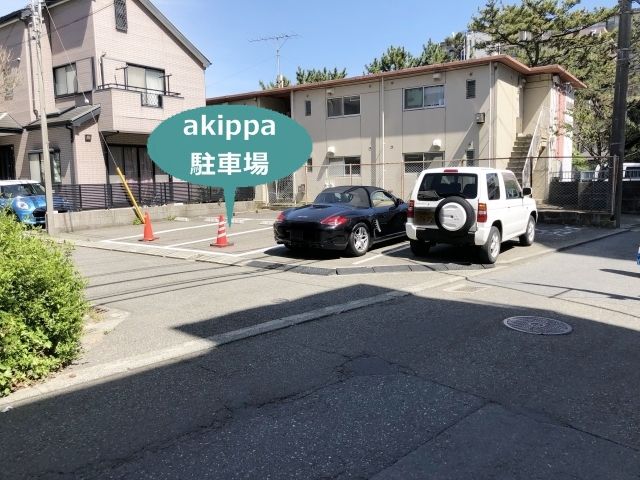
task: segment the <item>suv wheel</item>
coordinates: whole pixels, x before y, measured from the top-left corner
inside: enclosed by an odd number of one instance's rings
[[[350,235],[349,235],[347,251],[354,256],[362,256],[368,251],[370,244],[370,237],[369,230],[364,223],[358,223],[353,229]]]
[[[496,226],[492,226],[489,233],[486,243],[480,247],[480,258],[483,264],[494,264],[496,261],[500,252],[501,240],[501,236],[500,232]]]
[[[536,222],[533,216],[530,216],[527,224],[527,228],[525,233],[519,237],[520,245],[525,246],[529,246],[533,244],[535,237],[535,228]]]
[[[466,233],[474,223],[475,217],[473,208],[466,199],[458,196],[451,196],[440,202],[435,211],[435,220],[438,227],[442,230],[453,233]]]
[[[431,244],[427,242],[418,240],[410,240],[410,248],[412,252],[415,256],[426,256],[430,250]]]

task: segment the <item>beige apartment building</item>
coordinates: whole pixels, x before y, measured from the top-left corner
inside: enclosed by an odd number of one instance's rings
[[[169,181],[170,177],[154,165],[147,154],[146,145],[148,136],[160,122],[181,111],[205,105],[205,70],[211,63],[149,0],[49,0],[43,12],[45,27],[42,43],[46,109],[54,185],[119,183],[114,166],[119,165],[129,182],[144,184]],[[13,66],[18,69],[19,82],[13,90],[0,97],[0,179],[23,178],[43,180],[40,122],[41,113],[37,84],[36,54],[31,11],[25,8],[0,18],[0,45],[10,52]]]
[[[407,199],[418,172],[429,166],[470,164],[510,168],[528,185],[532,184],[539,199],[546,195],[547,174],[571,169],[572,137],[566,126],[570,125],[574,90],[585,85],[559,65],[531,68],[504,54],[475,59],[270,90],[252,92],[208,99],[207,104],[243,104],[269,108],[290,116],[306,128],[313,140],[312,156],[304,166],[289,177],[257,190],[257,199],[265,201],[310,201],[324,188],[331,185],[370,184],[384,187]]]

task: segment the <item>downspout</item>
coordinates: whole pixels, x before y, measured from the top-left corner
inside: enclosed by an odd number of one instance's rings
[[[491,164],[494,168],[496,166],[494,157],[493,140],[493,105],[494,87],[494,83],[493,62],[490,61],[489,64],[490,77],[489,78],[490,83],[489,100],[489,157],[491,160]]]
[[[77,155],[76,144],[74,141],[75,137],[75,133],[73,125],[69,124],[65,124],[65,128],[69,130],[70,134],[70,140],[72,148],[72,159],[70,162],[70,168],[71,172],[72,184],[77,184],[77,165],[76,167]]]
[[[385,189],[385,119],[384,100],[385,102],[384,93],[384,77],[381,76],[381,86],[380,84],[381,91],[380,110],[381,126],[380,130],[381,136],[381,151],[382,173],[382,188]]]
[[[292,175],[292,196],[294,205],[297,205],[297,191],[296,174],[295,170]],[[290,108],[289,106],[290,112],[290,118],[295,121],[294,114],[294,99],[293,90],[290,90]]]

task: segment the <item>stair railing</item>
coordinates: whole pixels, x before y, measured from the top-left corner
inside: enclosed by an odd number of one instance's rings
[[[540,147],[542,143],[542,120],[546,109],[542,107],[539,114],[533,134],[532,138],[523,168],[522,175],[523,187],[531,187],[532,173],[535,167],[537,160]]]

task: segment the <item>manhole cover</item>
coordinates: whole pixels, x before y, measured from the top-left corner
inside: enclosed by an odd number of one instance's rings
[[[539,335],[561,335],[570,333],[572,331],[572,327],[568,324],[559,320],[549,318],[533,316],[518,316],[508,318],[503,321],[504,325],[510,328],[521,332]]]

